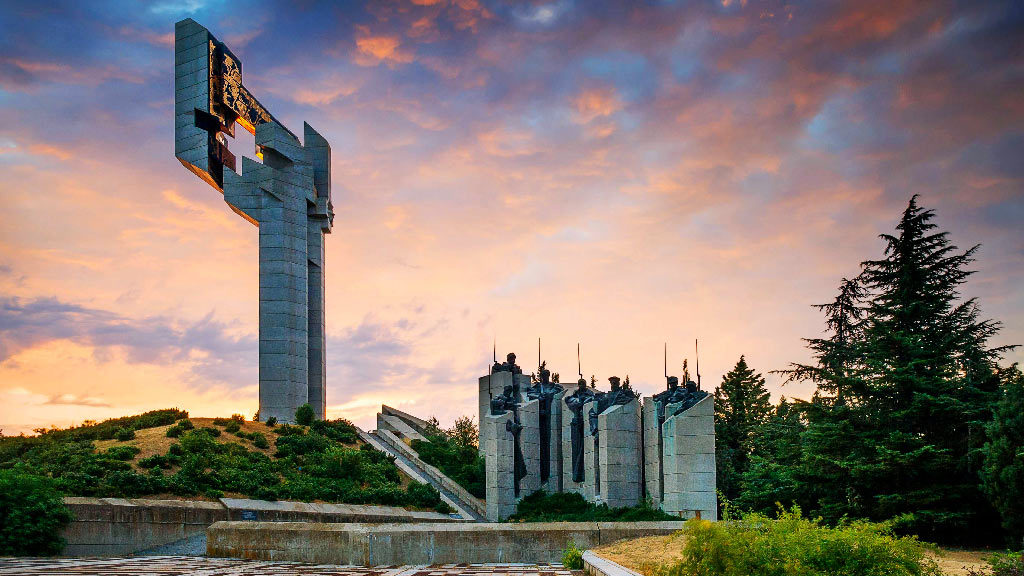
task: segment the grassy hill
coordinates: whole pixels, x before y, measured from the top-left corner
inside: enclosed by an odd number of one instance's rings
[[[361,442],[353,425],[346,420],[318,421],[308,426],[278,425],[246,421],[238,414],[230,418],[188,418],[187,413],[176,410],[161,410],[72,428],[47,430],[37,436],[0,437],[0,469],[12,469],[24,474],[52,478],[64,495],[114,497],[211,498],[223,496],[390,505],[447,510],[435,489],[407,478],[395,465],[390,457]]]

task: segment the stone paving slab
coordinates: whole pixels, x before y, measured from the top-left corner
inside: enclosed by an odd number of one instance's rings
[[[310,576],[314,575],[333,576],[571,576],[571,572],[558,564],[441,564],[429,566],[382,566],[369,568],[356,566],[327,565],[176,556],[105,558],[0,558],[0,575],[11,576],[67,575],[72,576],[122,575],[173,576],[185,575],[204,576]]]

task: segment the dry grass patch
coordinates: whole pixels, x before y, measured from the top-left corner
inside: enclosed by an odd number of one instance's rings
[[[135,431],[135,438],[127,441],[109,440],[99,440],[94,442],[96,449],[100,451],[116,446],[133,446],[140,449],[140,453],[136,456],[135,461],[158,454],[166,454],[171,445],[178,442],[179,438],[170,438],[165,435],[170,425],[157,427],[144,429]],[[221,431],[221,435],[214,439],[220,443],[232,443],[241,444],[251,451],[261,452],[269,456],[273,455],[274,449],[274,441],[277,436],[275,427],[269,427],[265,423],[246,421],[241,423],[241,431],[248,433],[261,432],[266,436],[270,446],[264,450],[253,446],[251,442],[224,431],[222,427],[213,425],[214,418],[188,418],[196,428],[215,428]]]

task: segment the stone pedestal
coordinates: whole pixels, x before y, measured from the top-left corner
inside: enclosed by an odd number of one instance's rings
[[[520,405],[519,410],[520,422],[523,427],[521,434],[521,447],[526,465],[527,475],[520,480],[520,488],[519,499],[540,490],[540,445],[539,416],[540,404],[539,400],[531,400]]]
[[[549,493],[561,492],[563,488],[563,459],[562,455],[563,405],[562,399],[567,394],[564,391],[554,395],[551,402],[551,410],[549,430],[549,478],[542,484],[542,488]]]
[[[627,404],[612,406],[598,416],[599,442],[598,448],[599,452],[600,494],[601,500],[610,507],[627,507],[639,504],[641,496],[641,423],[640,404],[637,399]]]
[[[643,398],[643,416],[642,420],[644,432],[643,437],[644,467],[645,497],[649,497],[655,507],[660,506],[662,501],[663,487],[663,477],[661,451],[661,438],[657,415],[657,406],[652,397]]]
[[[664,482],[664,500],[662,510],[688,519],[699,515],[702,519],[717,520],[714,410],[713,397],[709,395],[684,412],[666,419],[662,427]],[[669,405],[666,409],[670,415],[676,405]]]
[[[595,473],[595,458],[597,454],[595,447],[596,440],[594,436],[591,432],[587,418],[590,407],[588,404],[584,412],[583,456],[584,466],[584,479],[582,483],[582,494],[585,500],[592,502],[599,502],[599,491],[598,479]]]
[[[506,423],[514,420],[511,412],[496,416],[486,415],[482,418],[480,428],[483,448],[487,455],[485,467],[486,473],[486,516],[489,521],[496,522],[503,520],[515,512],[516,501],[514,490],[514,442],[512,434],[506,430]]]

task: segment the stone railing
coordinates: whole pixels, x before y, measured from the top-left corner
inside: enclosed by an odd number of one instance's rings
[[[397,451],[411,461],[433,480],[455,495],[463,502],[470,507],[481,516],[486,516],[486,507],[483,501],[471,494],[464,488],[435,467],[421,460],[416,452],[391,431],[378,429],[374,434],[388,446]]]

